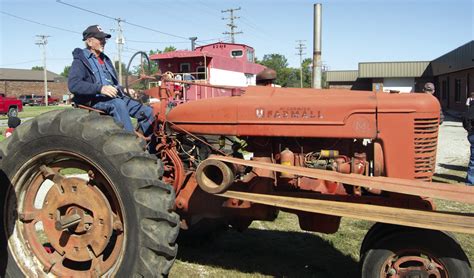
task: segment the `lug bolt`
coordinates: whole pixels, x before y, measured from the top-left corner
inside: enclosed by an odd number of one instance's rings
[[[428,266],[428,270],[432,270],[436,268],[435,267],[433,263],[430,263]]]
[[[390,268],[388,271],[388,275],[391,276],[395,275],[397,273],[395,269],[394,268]]]

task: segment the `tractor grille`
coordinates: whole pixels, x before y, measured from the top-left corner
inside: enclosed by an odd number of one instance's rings
[[[437,118],[419,118],[414,120],[414,140],[415,162],[414,175],[415,179],[430,181],[434,173],[435,169],[436,159],[437,143],[439,123]]]

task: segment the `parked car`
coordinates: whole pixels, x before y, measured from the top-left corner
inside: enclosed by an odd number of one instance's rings
[[[19,112],[23,111],[23,106],[22,101],[18,99],[15,97],[6,97],[5,94],[0,94],[0,115],[8,115],[8,117],[17,117]]]
[[[48,96],[48,105],[58,105],[59,101],[59,99],[51,96]],[[40,105],[42,106],[46,104],[45,98],[44,96],[40,96],[39,98],[38,96],[38,105]]]
[[[30,106],[34,106],[39,105],[40,99],[40,97],[34,94],[29,94],[31,95],[20,95],[19,98],[22,102],[23,106],[29,105]]]

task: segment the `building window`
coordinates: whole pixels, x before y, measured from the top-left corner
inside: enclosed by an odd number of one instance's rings
[[[447,82],[448,81],[444,80],[442,82],[442,100],[446,100],[447,98],[448,93]]]
[[[190,63],[180,63],[180,73],[189,73],[190,71]]]
[[[204,80],[206,79],[205,74],[205,67],[203,66],[199,66],[196,68],[197,74],[197,79],[200,80]]]
[[[246,80],[246,85],[255,85],[255,83],[253,81],[253,76],[255,75],[251,74],[245,74]]]
[[[254,61],[254,51],[250,49],[247,49],[246,51],[247,57],[247,61],[251,63],[255,62]]]
[[[459,79],[455,79],[455,102],[461,102],[461,80]]]
[[[233,50],[231,51],[231,55],[233,58],[242,57],[243,55],[243,50]]]

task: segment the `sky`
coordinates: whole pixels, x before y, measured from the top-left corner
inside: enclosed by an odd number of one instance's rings
[[[179,49],[190,49],[189,37],[198,37],[198,44],[203,45],[221,40],[229,42],[229,36],[221,33],[228,31],[227,20],[221,19],[230,15],[220,11],[235,8],[242,8],[235,12],[237,30],[244,33],[235,35],[236,42],[254,47],[257,58],[262,59],[265,54],[277,53],[286,56],[291,67],[299,67],[298,40],[303,40],[306,47],[303,58],[311,58],[313,46],[313,4],[322,2],[322,62],[331,70],[356,70],[359,62],[402,61],[430,61],[474,39],[474,0],[397,0],[371,0],[361,1],[339,0],[332,1],[284,0],[98,0],[61,0],[61,2],[96,12],[92,13],[60,3],[56,0],[0,0],[0,68],[30,69],[34,66],[42,66],[42,51],[36,43],[38,35],[49,35],[46,49],[47,69],[59,74],[72,62],[72,50],[77,47],[83,47],[82,32],[89,25],[99,24],[107,32],[112,34],[112,39],[107,43],[105,51],[113,60],[118,57],[115,40],[118,18],[125,20],[123,24],[125,43],[122,61],[127,62],[137,50],[163,49],[171,45]]]

